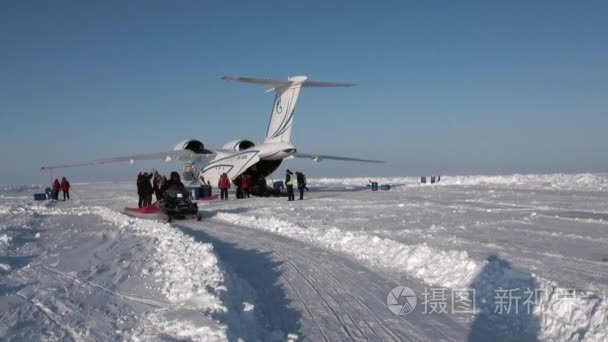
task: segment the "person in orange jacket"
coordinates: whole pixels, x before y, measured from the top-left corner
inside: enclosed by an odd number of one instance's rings
[[[70,184],[66,178],[67,177],[63,177],[61,183],[61,189],[63,193],[63,201],[67,200],[66,199],[66,197],[69,201],[69,191],[71,187]]]
[[[223,173],[218,182],[218,186],[220,189],[221,196],[220,196],[222,200],[228,200],[228,190],[230,187],[230,181],[226,173]]]

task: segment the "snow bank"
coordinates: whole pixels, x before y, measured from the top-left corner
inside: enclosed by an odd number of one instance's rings
[[[522,187],[536,189],[578,190],[581,191],[608,191],[608,175],[604,174],[535,174],[523,175],[517,174],[513,175],[493,176],[443,176],[439,185],[463,185],[467,186],[482,185],[498,185]]]
[[[519,175],[521,174],[488,176],[481,175],[471,176],[457,176],[442,175],[439,183],[432,184],[435,186],[505,186],[532,189],[563,190],[590,191],[608,191],[608,174],[563,174],[535,174]],[[345,187],[358,186],[366,186],[370,179],[381,184],[389,184],[393,186],[428,186],[431,184],[420,184],[420,177],[359,177],[357,178],[310,178],[307,181],[310,186],[341,186]]]
[[[220,292],[225,291],[224,274],[218,265],[218,261],[211,244],[198,242],[166,223],[130,217],[105,207],[56,207],[50,202],[39,203],[35,202],[28,203],[20,202],[3,206],[8,215],[44,215],[49,216],[62,215],[71,216],[96,215],[119,231],[118,237],[125,233],[132,234],[145,241],[151,241],[152,251],[146,258],[141,271],[143,277],[151,277],[157,282],[160,292],[166,299],[167,305],[148,313],[143,317],[138,317],[139,326],[124,334],[133,340],[154,340],[160,337],[167,339],[199,341],[224,341],[228,339],[226,326],[212,317],[216,314],[224,313],[227,309],[220,298]]]
[[[163,294],[173,305],[152,312],[144,318],[142,326],[132,334],[147,340],[156,336],[170,336],[177,339],[187,339],[195,341],[220,341],[227,340],[226,327],[213,319],[212,315],[226,310],[218,295],[223,283],[223,275],[218,265],[218,260],[213,251],[213,246],[208,243],[200,243],[173,228],[168,224],[155,221],[129,217],[104,207],[92,207],[90,212],[97,215],[104,220],[123,229],[128,229],[137,235],[155,241],[154,250],[142,272],[153,275],[162,283],[161,290]]]
[[[208,288],[215,289],[223,283],[223,276],[219,269],[217,257],[213,253],[213,246],[208,243],[200,243],[173,228],[168,224],[155,221],[129,217],[107,208],[95,207],[92,212],[108,222],[122,228],[128,228],[138,235],[155,240],[155,253],[150,256],[150,267],[142,271],[154,275],[163,281],[162,293],[172,302],[179,302],[189,300],[196,296],[209,294]],[[214,306],[222,307],[220,302],[213,302]]]
[[[311,243],[347,254],[358,259],[363,260],[375,266],[402,271],[422,279],[429,284],[450,287],[466,286],[473,278],[480,267],[479,263],[470,258],[466,251],[446,251],[433,248],[425,244],[408,245],[389,239],[358,232],[344,231],[334,227],[321,228],[317,227],[304,227],[294,223],[278,219],[219,212],[216,217],[222,220],[247,227],[265,230],[302,241]]]

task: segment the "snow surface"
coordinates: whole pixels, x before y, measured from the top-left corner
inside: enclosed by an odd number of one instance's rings
[[[170,225],[157,218],[135,218],[120,213],[135,202],[134,184],[75,184],[72,202],[34,202],[32,193],[42,191],[35,185],[5,187],[0,190],[0,331],[1,340],[101,340],[118,339],[138,341],[159,339],[204,341],[243,340],[456,340],[482,341],[491,340],[608,341],[608,174],[556,174],[552,175],[444,176],[438,184],[419,184],[419,178],[373,178],[381,184],[391,184],[391,191],[372,192],[367,186],[369,178],[310,179],[305,201],[288,202],[282,198],[260,198],[202,203],[203,222],[179,221]],[[475,289],[475,312],[432,314],[422,311],[424,289]],[[386,306],[387,294],[397,285],[408,285],[418,296],[418,307],[405,317],[393,314]],[[524,304],[525,295],[513,305],[520,313],[498,314],[494,300],[498,289],[533,290],[543,294],[532,304]]]

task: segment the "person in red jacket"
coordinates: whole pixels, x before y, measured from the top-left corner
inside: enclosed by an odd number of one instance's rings
[[[65,201],[67,196],[67,199],[69,199],[69,191],[71,187],[69,182],[67,181],[66,177],[63,177],[61,183],[61,189],[63,193],[63,200]]]
[[[230,187],[230,181],[226,173],[223,173],[219,180],[218,185],[220,189],[221,195],[221,199],[224,200],[228,200],[228,190]]]
[[[54,200],[58,200],[59,190],[60,192],[61,187],[60,183],[58,179],[55,179],[52,185],[52,199]]]
[[[249,184],[249,177],[247,176],[243,176],[242,186],[243,194],[244,198],[248,198],[250,197]]]

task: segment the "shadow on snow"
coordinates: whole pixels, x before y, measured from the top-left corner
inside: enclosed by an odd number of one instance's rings
[[[488,262],[469,287],[475,290],[475,307],[479,311],[472,324],[468,341],[472,342],[493,341],[538,341],[540,323],[537,316],[533,314],[536,304],[542,295],[538,284],[530,274],[513,268],[510,263],[492,254],[488,259]]]
[[[207,242],[213,244],[215,253],[219,258],[223,268],[227,270],[225,281],[228,291],[223,293],[222,299],[229,311],[216,317],[228,325],[229,340],[236,340],[240,337],[247,339],[270,341],[284,341],[289,333],[300,334],[300,323],[301,313],[289,307],[290,302],[278,281],[282,274],[278,270],[280,263],[272,260],[270,252],[260,252],[254,249],[244,249],[211,236],[205,232],[184,226],[176,225],[182,232],[202,242]],[[244,301],[255,305],[253,312],[244,312]],[[211,217],[215,215],[215,211],[210,211],[203,217]],[[217,210],[222,212],[226,210]]]

